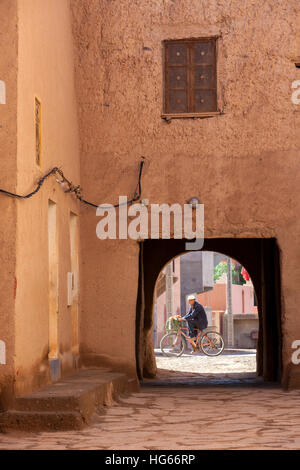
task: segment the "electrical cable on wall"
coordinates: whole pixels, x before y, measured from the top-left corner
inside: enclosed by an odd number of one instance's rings
[[[80,185],[75,186],[71,181],[66,178],[62,170],[58,167],[54,167],[41,178],[38,180],[36,188],[31,192],[25,195],[21,195],[17,194],[1,189],[0,188],[0,193],[14,198],[21,199],[29,199],[38,192],[41,188],[45,180],[52,175],[56,175],[60,176],[61,180],[57,179],[56,181],[61,184],[66,183],[69,189],[65,192],[74,194],[78,200],[79,200],[84,204],[97,208],[103,206],[100,206],[83,198]],[[133,197],[125,203],[119,204],[115,204],[112,206],[116,208],[122,205],[129,205],[136,201],[140,200],[142,191],[141,184],[141,180],[145,157],[141,157],[139,168],[138,181]],[[105,208],[105,206],[102,207]]]

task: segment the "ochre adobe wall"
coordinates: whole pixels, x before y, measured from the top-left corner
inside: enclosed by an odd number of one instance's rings
[[[34,183],[50,169],[56,166],[61,167],[68,178],[76,184],[80,184],[79,157],[79,143],[77,123],[77,109],[74,85],[73,48],[69,4],[67,0],[24,0],[18,2],[18,51],[18,177],[17,192],[26,195],[32,188]],[[48,251],[48,199],[55,201],[57,209],[58,257],[59,261],[58,284],[58,344],[63,376],[75,370],[71,349],[72,343],[72,331],[71,308],[67,306],[67,272],[71,272],[70,245],[70,229],[69,225],[70,211],[79,215],[79,204],[56,183],[55,177],[51,177],[44,184],[40,192],[28,200],[17,202],[17,248],[16,335],[15,358],[16,376],[15,393],[20,395],[41,386],[50,380],[48,359],[49,345],[49,274]],[[41,102],[42,118],[41,123],[42,145],[41,166],[36,165],[35,154],[35,124],[34,101],[36,95]]]
[[[153,203],[184,203],[190,196],[198,196],[205,205],[205,237],[276,237],[281,251],[281,263],[283,304],[284,366],[290,361],[292,340],[300,338],[300,324],[297,314],[300,297],[298,287],[300,278],[298,238],[300,230],[297,214],[300,207],[298,192],[299,178],[298,167],[300,136],[299,130],[300,116],[298,108],[291,101],[291,83],[300,77],[294,63],[300,54],[297,33],[298,1],[215,1],[195,0],[190,2],[157,0],[153,2],[127,1],[90,1],[72,0],[73,28],[76,51],[76,80],[80,119],[82,185],[88,198],[97,202],[116,202],[119,195],[130,194],[134,187],[138,162],[141,154],[147,158],[143,181],[143,196]],[[131,241],[100,242],[95,236],[96,218],[88,209],[82,212],[82,253],[83,263],[82,319],[85,323],[82,332],[82,352],[119,357],[120,350],[111,346],[111,334],[120,339],[125,360],[134,367],[133,351],[128,344],[134,341],[136,284],[138,252]],[[222,115],[207,119],[177,119],[168,124],[161,118],[163,97],[162,40],[207,36],[220,34],[218,42],[218,98]]]
[[[17,35],[17,2],[13,0],[5,0],[0,3],[0,41],[2,45],[0,57],[0,79],[5,83],[6,93],[5,104],[0,104],[0,156],[1,162],[0,187],[14,192],[17,183],[16,172],[17,128],[17,56],[18,52]],[[1,292],[0,301],[0,340],[4,342],[6,354],[6,364],[0,364],[0,409],[8,402],[13,386],[14,371],[15,321],[15,275],[16,253],[16,201],[0,194],[0,211],[1,215],[0,228],[0,259],[1,265],[0,288]]]

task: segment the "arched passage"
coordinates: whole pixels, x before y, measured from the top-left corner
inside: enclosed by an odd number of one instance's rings
[[[213,238],[205,240],[203,250],[219,252],[238,260],[246,268],[250,275],[257,295],[260,328],[257,349],[257,373],[267,381],[280,381],[282,369],[281,320],[280,267],[279,250],[275,239],[241,238]],[[153,318],[153,295],[157,277],[164,265],[176,256],[184,253],[186,240],[166,239],[150,240],[143,241],[140,245],[140,270],[137,306],[136,331],[136,350],[137,372],[140,379],[144,377],[153,377],[156,371],[156,367],[151,335]]]

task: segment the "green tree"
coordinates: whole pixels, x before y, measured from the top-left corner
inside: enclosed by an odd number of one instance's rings
[[[242,267],[240,264],[232,262],[232,280],[233,284],[243,285],[246,281],[244,279],[241,273]],[[227,273],[227,261],[221,261],[214,269],[214,282],[215,282],[225,273]]]

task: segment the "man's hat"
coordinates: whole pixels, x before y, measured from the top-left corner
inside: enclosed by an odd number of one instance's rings
[[[189,295],[188,298],[188,300],[196,300],[196,296],[194,295]]]

